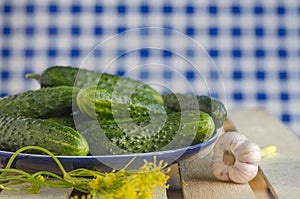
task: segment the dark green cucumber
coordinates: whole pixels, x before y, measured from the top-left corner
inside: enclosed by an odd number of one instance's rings
[[[227,115],[227,111],[223,103],[217,99],[202,95],[203,96],[194,96],[187,94],[176,93],[176,94],[172,93],[168,93],[168,94],[163,95],[164,104],[167,108],[167,110],[178,112],[178,111],[193,110],[199,109],[199,110],[207,113],[212,116],[213,119],[215,123],[216,128],[218,128],[222,127],[226,119]],[[181,106],[179,102],[179,100],[181,102]],[[198,104],[194,104],[197,103],[198,101]]]
[[[93,87],[86,87],[79,90],[77,97],[77,104],[80,110],[84,113],[92,117],[96,115],[99,120],[109,117],[110,118],[131,118],[129,117],[137,118],[142,117],[151,116],[151,114],[165,114],[164,106],[160,104],[160,101],[155,100],[157,99],[149,98],[145,93],[135,93],[130,96],[126,96],[126,93],[119,91],[115,91]]]
[[[89,154],[92,155],[109,155],[124,154],[129,153],[124,150],[120,148],[109,140],[104,131],[100,126],[98,120],[90,120],[92,121],[84,122],[76,126],[77,128],[78,126],[78,131],[85,137],[88,143],[89,147]]]
[[[85,127],[82,133],[86,138],[91,148],[93,148],[93,155],[99,155],[105,153],[111,154],[128,153],[142,153],[162,150],[166,150],[180,148],[200,143],[205,141],[211,137],[214,132],[215,128],[213,120],[207,113],[195,111],[189,111],[187,112],[174,112],[169,114],[162,126],[156,124],[158,123],[153,123],[150,125],[141,120],[137,124],[133,123],[122,123],[118,125],[111,123],[112,124],[99,125],[99,122],[95,120],[88,123]],[[156,115],[156,120],[164,120],[165,116],[163,115]],[[102,139],[106,137],[109,139]],[[97,140],[100,136],[102,138]]]
[[[75,128],[75,126],[74,119],[72,114],[65,114],[60,116],[47,118],[44,120],[50,121],[48,122],[53,122],[66,126],[73,128]]]
[[[130,78],[123,77],[116,75],[105,73],[100,73],[95,71],[67,66],[53,66],[46,69],[40,74],[27,74],[26,77],[35,79],[39,82],[42,87],[53,86],[58,86],[62,85],[80,87],[78,88],[89,86],[107,89],[112,90],[117,87],[122,90],[126,90],[130,92],[134,90],[137,92],[142,93],[151,98],[154,98],[162,104],[163,100],[160,94],[156,90],[140,81]]]
[[[20,117],[17,116],[0,114],[0,149],[13,152],[23,147],[33,145],[42,147],[47,149],[56,155],[73,156],[84,156],[88,154],[89,148],[87,142],[83,136],[77,131],[72,128],[64,126],[54,122],[50,122],[45,120],[39,119]],[[32,152],[37,153],[37,150]]]
[[[77,75],[79,71],[79,69],[68,66],[53,66],[48,68],[47,68],[40,74],[26,74],[26,78],[32,78],[37,80],[41,86],[42,87],[49,87],[65,85],[66,86],[74,86]],[[80,79],[77,80],[78,86],[82,87],[85,86],[89,85],[89,81],[95,82],[99,77],[100,76],[97,74],[91,73],[87,70],[83,69],[82,68],[81,73],[86,75],[88,78],[82,80]]]
[[[14,95],[8,96],[0,99],[0,113],[12,115],[22,116],[34,118],[44,118],[58,116],[72,112],[72,101],[75,97],[79,89],[67,86],[58,86],[60,87],[47,88],[43,88],[36,90],[31,90],[21,93]]]

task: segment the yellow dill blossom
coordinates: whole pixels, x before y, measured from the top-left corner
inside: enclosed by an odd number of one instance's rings
[[[103,179],[104,186],[109,187],[113,184],[113,180],[114,181],[116,177],[115,173],[105,173],[105,175]]]
[[[95,192],[96,193],[98,189],[99,185],[100,178],[101,178],[103,177],[99,175],[97,176],[88,183],[88,184],[90,188],[92,193],[93,192],[94,193]]]
[[[89,182],[90,189],[90,193],[94,199],[138,199],[151,199],[155,194],[158,186],[162,189],[168,187],[166,183],[170,177],[166,173],[170,171],[168,169],[164,171],[165,164],[161,161],[157,166],[155,158],[153,163],[151,162],[145,161],[143,166],[139,170],[135,171],[125,171],[124,169],[119,171],[113,171],[109,173],[106,173],[96,177]]]
[[[113,193],[112,194],[114,199],[136,199],[138,198],[137,195],[134,185],[128,182],[127,182],[125,183],[120,187],[121,188],[115,191],[117,192]]]

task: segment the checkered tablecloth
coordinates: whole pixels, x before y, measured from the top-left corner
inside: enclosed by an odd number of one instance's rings
[[[0,0],[0,90],[1,96],[13,94],[38,87],[37,83],[24,77],[25,73],[40,72],[51,65],[71,65],[77,67],[85,67],[140,79],[152,85],[161,92],[172,91],[194,91],[199,94],[208,94],[224,101],[227,108],[264,108],[284,122],[300,138],[300,1],[296,0],[240,1],[231,0],[213,1],[206,0],[188,1],[177,0],[169,1],[141,1],[133,0],[123,1],[113,0],[95,1],[45,0],[41,1],[27,0]]]

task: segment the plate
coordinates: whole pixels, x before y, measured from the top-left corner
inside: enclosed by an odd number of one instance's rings
[[[146,153],[132,154],[112,155],[90,156],[57,156],[60,161],[64,167],[68,171],[73,170],[79,168],[84,168],[97,170],[106,172],[114,169],[118,170],[122,169],[131,162],[127,168],[131,170],[136,169],[143,165],[145,160],[153,162],[155,156],[157,164],[161,159],[169,166],[179,161],[187,158],[198,153],[203,157],[207,155],[210,151],[214,145],[219,135],[221,130],[219,129],[215,131],[211,138],[204,142],[199,144],[190,146],[183,148],[172,150],[161,151]],[[48,155],[43,155],[20,153],[16,158],[12,167],[24,170],[28,172],[34,172],[42,170],[50,171],[56,173],[61,173],[57,165],[52,158]],[[7,163],[10,157],[14,154],[13,152],[3,151],[0,150],[0,166],[4,167]]]

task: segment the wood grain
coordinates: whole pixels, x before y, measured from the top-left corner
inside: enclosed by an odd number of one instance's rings
[[[21,191],[19,192],[15,192],[3,190],[4,191],[0,192],[0,198],[3,199],[55,199],[69,199],[72,190],[71,188],[65,189],[57,189],[46,187],[44,188],[42,188],[40,194],[34,194],[26,192]]]
[[[179,167],[181,176],[183,195],[185,199],[196,199],[200,198],[219,199],[229,198],[234,199],[238,199],[242,198],[253,199],[256,197],[248,184],[236,184],[228,182],[221,182],[215,179],[211,172],[211,168],[210,166],[213,155],[212,153],[208,153],[210,154],[204,158],[200,158],[198,154],[190,158],[179,163]]]
[[[156,193],[154,197],[151,198],[153,199],[167,199],[167,193],[165,188],[163,188],[157,187],[156,189]]]
[[[298,199],[300,195],[300,140],[284,125],[278,120],[264,110],[234,110],[229,113],[229,117],[233,124],[237,130],[262,147],[271,144],[276,145],[278,149],[277,153],[262,159],[260,166],[261,173],[275,198],[286,199]]]

